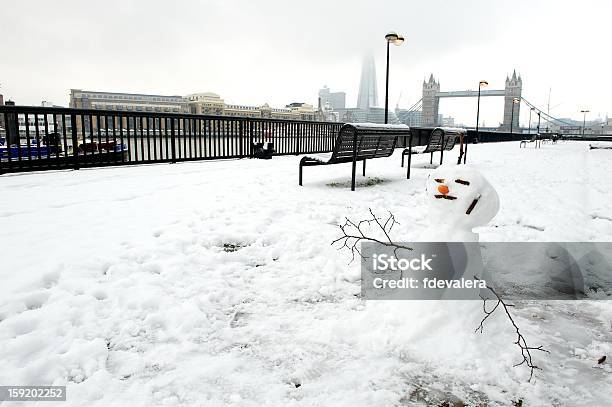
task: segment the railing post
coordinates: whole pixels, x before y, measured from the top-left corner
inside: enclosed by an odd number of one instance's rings
[[[253,128],[254,122],[250,120],[247,119],[249,123],[249,157],[252,158],[253,156]]]
[[[77,130],[77,125],[76,114],[71,114],[71,134],[72,138],[73,158],[73,165],[75,170],[79,169],[78,143]],[[81,120],[85,119],[81,115]]]
[[[172,117],[170,118],[171,124],[171,144],[172,148],[171,151],[172,155],[172,159],[171,161],[173,164],[176,163],[176,154],[175,135],[175,131],[174,118]]]
[[[244,157],[243,146],[244,141],[243,132],[244,132],[243,125],[243,120],[239,121],[239,152],[240,158],[243,158]]]
[[[10,127],[7,123],[9,122],[8,118],[9,116],[5,111],[4,113],[0,113],[2,114],[4,119],[3,121],[5,128],[5,141],[7,149],[7,173],[10,168],[12,163],[10,151],[11,145],[10,140],[11,142],[11,133],[10,135],[11,129]],[[4,173],[3,168],[1,157],[0,158],[0,174]]]
[[[296,151],[296,155],[299,155],[301,150],[301,127],[300,123],[297,123],[297,132]]]
[[[18,113],[6,113],[5,111],[4,115],[5,137],[5,141],[7,148],[8,157],[7,164],[7,169],[11,169],[13,166],[13,162],[11,154],[11,146],[15,143],[19,152],[19,156],[17,160],[20,170],[22,165],[21,160],[20,143],[20,136],[18,122]],[[13,106],[16,104],[11,101],[7,101],[5,106]],[[26,119],[27,122],[27,116]]]

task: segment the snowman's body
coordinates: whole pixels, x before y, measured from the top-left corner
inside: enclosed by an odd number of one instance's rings
[[[453,166],[441,166],[431,173],[426,183],[429,226],[420,237],[420,242],[462,242],[466,263],[454,265],[453,278],[473,279],[475,277],[485,279],[479,242],[479,235],[473,232],[473,228],[486,225],[497,213],[499,209],[499,198],[495,190],[487,180],[477,170],[465,165]],[[447,290],[442,295],[442,299],[450,298],[457,299],[477,299],[479,295],[483,295],[477,287],[473,290],[464,290],[460,292],[453,290]]]
[[[430,242],[477,242],[479,238],[478,234],[473,232],[473,228],[486,225],[497,213],[499,209],[499,198],[495,190],[481,173],[469,166],[463,165],[456,165],[452,166],[441,166],[431,173],[426,184],[426,200],[429,208],[428,213],[429,226],[420,237],[419,241]]]
[[[479,242],[478,234],[466,229],[455,229],[452,225],[438,224],[431,228],[431,226],[422,233],[419,240],[425,242]]]

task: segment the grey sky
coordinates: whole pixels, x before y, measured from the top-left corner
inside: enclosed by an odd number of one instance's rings
[[[234,1],[48,1],[1,1],[0,46],[0,92],[20,104],[40,104],[42,99],[67,106],[69,88],[182,95],[195,92],[215,91],[230,103],[284,105],[295,100],[316,104],[318,89],[324,85],[347,92],[348,106],[355,106],[362,58],[369,51],[376,59],[381,105],[384,97],[384,34],[391,29],[401,33],[408,39],[402,47],[392,47],[390,105],[395,107],[401,92],[400,107],[407,107],[420,99],[422,79],[432,73],[441,81],[442,90],[475,89],[480,78],[488,80],[492,89],[503,88],[506,75],[516,68],[523,78],[523,96],[545,109],[551,87],[551,115],[580,118],[579,109],[590,108],[590,117],[612,115],[612,82],[609,78],[611,3],[605,0],[557,1],[432,0],[424,1],[290,1],[284,0]],[[443,99],[440,112],[467,124],[475,124],[475,99]],[[491,126],[502,120],[503,101],[490,97],[482,102],[482,119]],[[527,109],[523,109],[522,120],[526,123]]]

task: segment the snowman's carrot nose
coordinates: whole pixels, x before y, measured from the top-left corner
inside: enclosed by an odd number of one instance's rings
[[[441,185],[439,185],[437,189],[441,194],[446,195],[449,193],[449,187],[443,184]]]

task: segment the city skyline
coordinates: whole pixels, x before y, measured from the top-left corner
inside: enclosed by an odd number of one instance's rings
[[[612,91],[605,69],[609,56],[595,41],[605,37],[606,17],[612,9],[610,5],[587,1],[590,5],[542,1],[516,2],[506,9],[491,9],[485,1],[471,1],[448,5],[441,2],[386,2],[387,8],[364,2],[340,2],[320,8],[314,0],[312,10],[300,10],[301,19],[291,18],[297,11],[281,2],[271,1],[254,5],[247,2],[225,3],[184,3],[181,8],[167,10],[162,3],[155,2],[108,5],[94,19],[86,6],[77,2],[39,3],[34,13],[23,4],[9,3],[3,6],[8,15],[25,15],[27,19],[10,19],[0,29],[5,41],[3,63],[0,69],[0,92],[21,104],[38,104],[44,100],[67,106],[70,88],[89,88],[120,92],[160,94],[188,94],[195,91],[221,93],[229,100],[248,105],[284,106],[294,100],[317,105],[317,91],[325,84],[337,91],[346,92],[346,106],[357,106],[361,62],[365,54],[373,54],[378,68],[377,89],[384,89],[384,33],[394,29],[406,37],[406,44],[391,51],[389,106],[407,108],[420,98],[422,80],[432,74],[440,80],[442,90],[476,89],[479,80],[486,79],[492,88],[503,88],[506,75],[515,68],[524,78],[524,96],[543,110],[548,108],[549,92],[551,115],[580,119],[580,110],[588,108],[590,120],[610,113],[606,94]],[[444,100],[440,105],[440,112],[468,125],[475,124],[475,100]],[[503,120],[503,109],[497,100],[482,100],[481,121],[495,126]],[[474,21],[468,24],[457,15],[471,15]],[[359,14],[359,24],[350,24],[352,14]],[[527,109],[521,109],[521,123],[526,123]],[[514,29],[517,20],[530,31]],[[42,24],[49,19],[55,24]]]

